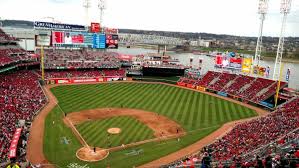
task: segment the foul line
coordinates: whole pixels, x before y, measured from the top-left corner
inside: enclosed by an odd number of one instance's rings
[[[72,130],[76,132],[74,133],[77,134],[83,143],[84,143],[83,146],[90,148],[90,147],[78,131],[73,124],[68,118],[69,117],[64,117],[67,121],[69,124]],[[61,108],[57,102],[56,104],[63,113],[66,114]]]

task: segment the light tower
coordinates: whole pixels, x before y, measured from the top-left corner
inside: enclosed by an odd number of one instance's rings
[[[88,27],[89,23],[89,9],[91,6],[90,0],[84,0],[83,3],[83,7],[85,10],[86,27]]]
[[[103,26],[103,19],[104,11],[106,8],[106,4],[105,0],[98,0],[98,7],[100,11],[100,24],[102,28]]]
[[[289,14],[291,8],[291,4],[292,0],[282,0],[281,2],[281,6],[280,10],[283,15],[281,30],[280,35],[277,51],[276,59],[274,67],[273,78],[273,80],[278,80],[280,75],[280,71],[282,59],[284,43],[284,34],[286,26],[287,15]]]
[[[260,20],[259,35],[257,41],[256,50],[254,60],[254,65],[258,66],[260,61],[262,49],[262,40],[263,30],[263,26],[265,18],[266,12],[267,14],[268,6],[268,0],[259,0],[259,3],[258,12],[260,15]]]

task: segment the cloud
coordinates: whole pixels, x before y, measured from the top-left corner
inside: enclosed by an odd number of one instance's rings
[[[104,25],[109,27],[154,30],[193,32],[204,32],[220,34],[227,34],[251,36],[257,36],[259,25],[259,16],[257,12],[258,6],[258,0],[251,1],[231,0],[211,0],[207,1],[201,0],[187,0],[183,1],[175,0],[106,0],[107,8],[104,13]],[[28,0],[24,1],[18,0],[0,0],[0,16],[5,19],[14,19],[39,20],[44,17],[52,17],[64,23],[79,24],[86,24],[92,21],[99,22],[100,14],[98,7],[97,9],[98,0],[91,0],[91,7],[89,11],[89,20],[87,21],[85,16],[86,14],[83,5],[83,0]],[[264,35],[271,36],[275,36],[279,35],[282,16],[280,13],[280,1],[271,0],[269,3],[269,11],[265,21]],[[288,17],[286,35],[290,35],[299,36],[299,1],[293,1],[292,9]],[[12,9],[18,12],[11,12]]]

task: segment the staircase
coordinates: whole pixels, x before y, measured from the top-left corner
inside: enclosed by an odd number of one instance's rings
[[[232,85],[232,84],[236,82],[236,81],[239,77],[237,74],[236,77],[232,80],[227,83],[223,88],[221,91],[222,92],[226,92],[224,91]]]
[[[252,84],[253,83],[258,79],[256,77],[252,82],[243,86],[237,94],[240,94],[249,88]]]

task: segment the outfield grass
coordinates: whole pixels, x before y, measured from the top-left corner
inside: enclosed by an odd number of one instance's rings
[[[50,113],[46,120],[45,140],[44,150],[48,159],[52,162],[64,167],[73,161],[82,165],[88,164],[89,167],[102,167],[108,163],[113,167],[130,167],[142,164],[161,157],[178,150],[193,143],[209,134],[218,128],[224,123],[234,120],[255,116],[257,114],[252,110],[247,108],[218,98],[197,92],[181,88],[158,84],[124,83],[109,83],[105,84],[85,85],[60,86],[51,89],[56,96],[63,111],[67,113],[89,109],[105,107],[120,107],[140,109],[155,112],[168,117],[176,121],[189,133],[178,142],[176,139],[163,142],[153,142],[135,147],[144,149],[144,154],[136,156],[129,156],[125,155],[133,148],[111,153],[107,159],[93,164],[82,162],[75,158],[74,151],[80,147],[79,143],[69,129],[62,124],[61,117],[61,111],[56,108]],[[58,142],[61,136],[68,136],[71,140],[71,144],[67,145]],[[55,127],[51,126],[52,120],[57,120]],[[79,126],[78,129],[84,132],[85,129]],[[96,123],[93,127],[100,127]],[[60,157],[56,156],[59,153]],[[85,126],[92,125],[92,123]]]
[[[136,119],[131,117],[125,116],[120,117],[114,117],[101,120],[85,122],[75,126],[89,146],[96,146],[106,148],[120,146],[123,144],[127,144],[144,140],[154,138],[154,131],[147,126],[140,122]],[[106,130],[113,127],[121,128],[121,133],[116,135],[109,135]]]

